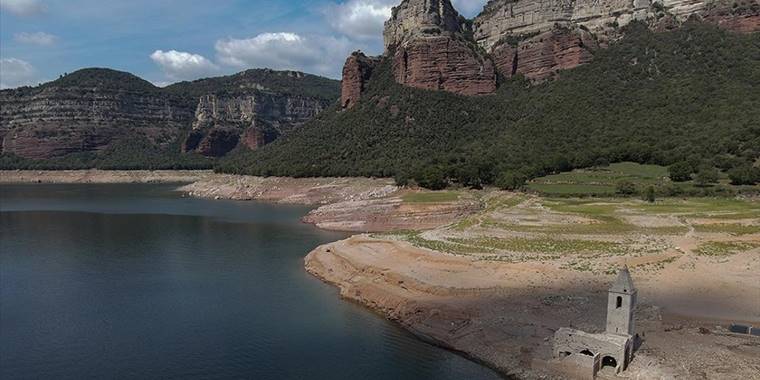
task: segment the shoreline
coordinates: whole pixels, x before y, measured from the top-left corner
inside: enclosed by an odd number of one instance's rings
[[[723,326],[730,321],[760,321],[760,305],[739,305],[741,292],[760,291],[760,284],[752,284],[752,274],[760,270],[760,247],[723,258],[703,257],[696,253],[704,241],[760,243],[760,233],[745,235],[695,231],[695,226],[760,226],[760,218],[724,219],[722,207],[713,221],[711,214],[652,214],[642,211],[636,200],[617,201],[622,209],[609,214],[642,229],[634,235],[607,235],[591,214],[571,214],[575,203],[547,207],[539,197],[498,192],[461,191],[446,202],[417,202],[429,192],[400,189],[389,179],[347,178],[266,178],[216,174],[208,171],[186,172],[37,171],[11,172],[0,172],[0,183],[188,183],[177,189],[193,196],[214,199],[257,200],[266,202],[318,206],[302,219],[318,228],[361,233],[314,249],[304,259],[304,268],[312,275],[338,288],[342,299],[361,304],[423,340],[485,366],[507,379],[560,378],[552,369],[551,338],[556,328],[569,326],[595,332],[604,325],[606,293],[611,274],[554,256],[499,260],[491,253],[484,255],[453,241],[470,241],[481,235],[498,239],[535,239],[546,226],[572,227],[580,231],[566,236],[574,240],[592,238],[591,243],[612,247],[622,240],[636,240],[636,253],[632,257],[612,255],[595,258],[590,263],[609,266],[631,265],[642,297],[636,324],[647,339],[627,375],[642,378],[690,377],[700,373],[728,378],[756,379],[753,368],[760,368],[760,359],[760,345],[743,344],[748,338],[727,335]],[[615,202],[599,199],[584,201],[601,207]],[[700,359],[688,368],[678,361]],[[444,250],[453,248],[466,250],[453,254]],[[587,226],[593,226],[593,235],[586,237]],[[566,240],[562,229],[552,233]],[[725,373],[726,364],[735,369]]]

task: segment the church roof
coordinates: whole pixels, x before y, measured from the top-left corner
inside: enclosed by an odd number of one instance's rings
[[[631,294],[637,292],[627,266],[625,266],[619,271],[618,276],[616,280],[610,288],[610,292],[623,293],[627,293]]]

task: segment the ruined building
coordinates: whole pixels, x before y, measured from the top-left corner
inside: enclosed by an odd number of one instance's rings
[[[607,367],[615,373],[619,373],[625,370],[632,359],[636,342],[638,338],[635,332],[634,311],[636,304],[636,291],[627,266],[620,271],[616,280],[608,292],[608,301],[606,331],[602,333],[590,333],[569,328],[561,328],[555,333],[553,353],[560,369],[575,377],[593,379],[599,371]]]

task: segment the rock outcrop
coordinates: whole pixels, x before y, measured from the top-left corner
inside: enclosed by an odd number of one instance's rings
[[[601,39],[616,28],[629,23],[634,20],[643,20],[647,18],[651,5],[650,0],[589,0],[567,1],[545,0],[491,0],[485,7],[483,12],[474,19],[474,37],[478,44],[488,51],[501,42],[504,38],[513,37],[526,37],[554,30],[557,26],[568,27],[582,27],[598,35]]]
[[[491,61],[465,34],[468,28],[463,19],[456,11],[448,0],[404,0],[399,6],[394,8],[391,19],[386,22],[384,36],[387,56],[392,56],[394,76],[398,83],[418,88],[433,90],[442,90],[464,95],[480,95],[492,93],[496,88],[495,70]]]
[[[348,109],[354,106],[360,100],[361,96],[365,90],[368,82],[375,67],[380,59],[376,57],[370,58],[358,50],[349,56],[343,68],[342,77],[342,81],[341,104],[344,109]]]
[[[596,41],[590,33],[580,29],[572,30],[564,28],[556,28],[551,30],[517,43],[503,43],[494,47],[492,51],[492,57],[499,73],[506,78],[519,74],[533,81],[542,81],[552,77],[561,70],[570,69],[589,62],[594,58],[592,53],[598,46]]]
[[[203,155],[217,157],[222,156],[242,143],[250,149],[256,149],[275,140],[279,136],[301,126],[328,106],[329,102],[313,98],[256,91],[254,94],[242,96],[205,95],[201,97],[196,110],[192,130],[183,144],[183,151],[195,151]]]
[[[703,13],[704,20],[714,24],[724,29],[742,33],[750,33],[760,31],[760,0],[741,0],[730,3],[720,3],[709,6]]]
[[[448,0],[405,0],[393,9],[391,18],[386,22],[384,33],[385,51],[384,58],[391,61],[396,82],[413,87],[432,90],[442,90],[464,95],[482,95],[494,92],[496,88],[496,72],[506,79],[519,74],[534,82],[540,82],[553,77],[558,73],[590,62],[596,49],[603,48],[622,35],[620,28],[634,21],[648,22],[652,30],[665,31],[677,28],[691,17],[697,17],[731,31],[746,33],[760,31],[760,0],[740,0],[732,3],[722,0],[579,0],[575,1],[539,0],[490,0],[479,15],[471,22],[461,17]],[[344,68],[343,105],[347,109],[359,98],[372,66],[362,64],[364,55],[349,57]]]
[[[107,69],[84,69],[34,88],[27,87],[0,91],[0,141],[3,153],[31,159],[48,159],[73,153],[107,151],[124,143],[150,145],[159,149],[178,149],[173,147],[183,135],[187,137],[180,141],[183,151],[193,151],[209,156],[222,156],[240,144],[255,149],[302,125],[337,99],[339,87],[337,81],[294,72],[278,72],[270,70],[251,70],[231,76],[181,83],[164,88],[159,88],[131,74]]]
[[[0,91],[0,138],[2,142],[2,152],[33,159],[45,159],[77,152],[100,151],[126,139],[142,139],[163,147],[177,138],[183,125],[187,125],[192,119],[192,107],[177,97],[163,93],[151,84],[130,74],[104,69],[86,69],[36,88],[24,88]]]
[[[692,16],[700,17],[725,29],[746,33],[760,30],[760,5],[757,0],[746,0],[739,2],[692,0],[667,0],[660,2],[645,0],[624,1],[618,0],[585,0],[569,2],[559,2],[552,0],[491,0],[480,15],[474,21],[474,38],[480,46],[490,52],[499,73],[506,78],[518,73],[534,81],[542,81],[565,69],[570,69],[589,62],[593,59],[593,51],[599,47],[605,47],[610,41],[620,37],[620,28],[635,20],[648,21],[654,30],[663,31],[675,29]]]

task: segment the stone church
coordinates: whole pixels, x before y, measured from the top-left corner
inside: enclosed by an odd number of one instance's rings
[[[632,359],[636,342],[638,338],[635,332],[634,314],[637,292],[628,269],[624,267],[618,274],[617,279],[608,291],[608,301],[606,331],[602,333],[591,333],[569,328],[561,328],[555,333],[553,354],[561,369],[576,377],[593,379],[599,371],[607,367],[617,373],[624,371]]]

